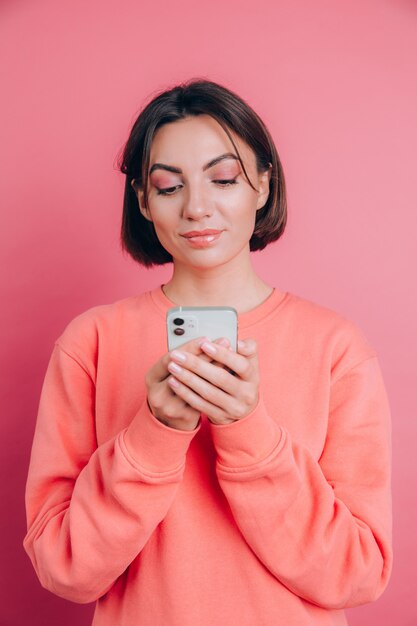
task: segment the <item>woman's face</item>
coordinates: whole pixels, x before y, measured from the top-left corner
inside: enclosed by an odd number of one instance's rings
[[[269,190],[269,172],[258,174],[256,167],[256,158],[251,148],[236,135],[231,133],[238,149],[249,177],[258,192],[253,189],[247,181],[238,159],[233,157],[236,153],[227,135],[217,121],[206,114],[165,124],[156,131],[151,148],[148,187],[148,211],[143,207],[143,192],[139,189],[138,196],[141,213],[153,223],[160,243],[173,257],[174,263],[201,268],[215,267],[248,255],[250,239],[254,229],[256,213],[267,201]]]

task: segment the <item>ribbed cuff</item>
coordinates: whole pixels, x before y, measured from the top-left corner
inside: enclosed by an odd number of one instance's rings
[[[130,455],[139,466],[154,472],[165,472],[179,469],[185,463],[185,456],[192,439],[201,428],[201,418],[197,427],[190,432],[169,427],[162,423],[151,413],[146,398],[141,407],[124,434],[124,442]]]
[[[258,463],[265,459],[278,445],[282,438],[283,432],[281,428],[268,414],[261,397],[259,397],[258,404],[249,415],[232,423],[221,425],[210,424],[213,442],[217,452],[219,463],[225,467],[236,468],[244,468]]]

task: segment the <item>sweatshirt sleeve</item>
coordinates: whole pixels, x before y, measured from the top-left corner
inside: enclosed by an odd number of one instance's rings
[[[392,569],[391,524],[391,431],[390,410],[377,357],[373,356],[352,367],[331,385],[328,429],[324,449],[318,462],[307,447],[293,440],[290,433],[269,416],[261,398],[255,410],[239,422],[226,425],[211,425],[213,438],[217,451],[217,475],[238,526],[251,549],[275,577],[295,594],[319,606],[329,609],[338,609],[356,606],[377,599],[386,587]]]
[[[167,513],[183,475],[186,450],[201,425],[193,431],[180,431],[165,426],[152,415],[145,401],[128,427],[98,447],[95,432],[95,385],[89,373],[75,358],[64,351],[57,342],[53,349],[42,389],[26,488],[27,533],[24,539],[24,547],[30,558],[42,585],[59,596],[80,603],[92,602],[106,592],[140,552],[154,530]]]

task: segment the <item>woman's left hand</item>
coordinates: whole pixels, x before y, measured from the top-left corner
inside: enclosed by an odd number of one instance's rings
[[[213,424],[227,424],[243,418],[254,409],[258,401],[259,377],[257,347],[256,341],[252,339],[238,342],[237,352],[206,340],[200,346],[201,350],[211,358],[211,363],[196,355],[175,350],[169,352],[172,360],[167,366],[172,376],[167,380],[173,392],[179,396],[193,408],[206,415]],[[231,369],[235,374],[230,373],[227,368]]]

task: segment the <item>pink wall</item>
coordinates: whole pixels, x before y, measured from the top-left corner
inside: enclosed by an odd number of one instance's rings
[[[93,608],[68,603],[41,589],[21,544],[25,531],[23,492],[40,388],[53,342],[70,319],[88,307],[142,291],[166,279],[170,269],[148,272],[121,256],[118,244],[123,179],[114,168],[115,158],[126,137],[136,111],[153,91],[194,76],[206,77],[229,85],[249,101],[265,120],[275,139],[286,171],[289,201],[289,223],[284,239],[253,258],[261,274],[272,283],[339,311],[359,324],[379,352],[393,413],[395,567],[389,588],[377,603],[348,611],[351,626],[410,626],[417,623],[415,565],[417,559],[416,442],[416,303],[415,264],[417,141],[417,3],[412,0],[281,0],[264,3],[234,0],[199,3],[189,0],[158,2],[83,0],[3,0],[0,6],[1,109],[2,243],[2,366],[1,473],[2,479],[0,623],[6,626],[87,625]]]

